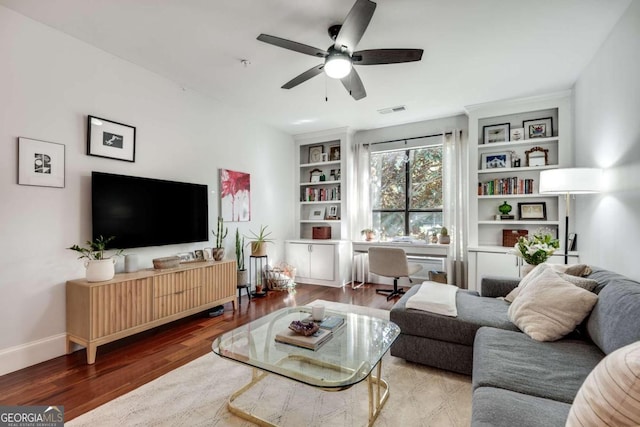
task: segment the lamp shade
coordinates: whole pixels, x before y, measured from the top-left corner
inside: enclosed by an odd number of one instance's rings
[[[597,193],[601,191],[603,182],[602,170],[595,168],[565,168],[561,169],[555,169],[540,171],[539,194],[580,194]]]

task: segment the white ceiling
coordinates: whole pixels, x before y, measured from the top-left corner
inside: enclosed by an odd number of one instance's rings
[[[631,2],[624,0],[378,0],[375,14],[357,49],[394,48],[424,48],[423,61],[415,63],[357,67],[368,96],[360,101],[353,100],[338,81],[320,75],[290,90],[279,87],[322,60],[256,41],[256,36],[265,33],[324,49],[332,43],[326,31],[331,24],[341,23],[355,0],[1,0],[0,4],[167,78],[186,88],[197,91],[292,134],[346,126],[356,129],[369,129],[462,113],[465,106],[502,99],[547,93],[570,88]],[[376,110],[405,104],[408,111],[381,116]],[[241,58],[251,62],[246,67],[241,64]]]

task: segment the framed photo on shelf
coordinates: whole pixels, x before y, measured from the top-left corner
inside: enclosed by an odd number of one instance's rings
[[[331,161],[335,161],[340,160],[340,145],[334,145],[329,147],[329,160]]]
[[[184,252],[176,254],[180,259],[180,262],[186,262],[193,261],[195,258],[194,252]]]
[[[131,162],[135,162],[135,144],[136,128],[128,125],[92,116],[88,116],[87,155],[114,159]]]
[[[195,260],[203,261],[205,260],[204,251],[205,250],[194,250]]]
[[[546,202],[519,202],[518,204],[519,218],[522,220],[547,220],[546,206]]]
[[[65,145],[57,143],[48,142],[19,137],[18,140],[18,184],[22,185],[65,188]]]
[[[324,146],[322,145],[314,145],[309,147],[309,163],[315,163],[322,162],[322,155],[324,151]]]
[[[526,159],[526,166],[530,167],[539,166],[544,166],[548,165],[548,149],[544,149],[541,147],[533,147],[529,150],[525,151]]]
[[[524,134],[527,139],[538,138],[544,138],[553,136],[552,117],[523,121]]]
[[[577,238],[576,233],[569,233],[568,238],[567,249],[568,251],[572,251],[576,250],[576,244]]]
[[[483,144],[488,144],[492,143],[505,142],[509,141],[510,133],[510,123],[504,123],[493,125],[483,126]]]
[[[481,158],[481,169],[485,170],[488,169],[511,168],[511,152],[505,151],[506,152],[486,153],[482,153]]]
[[[326,209],[325,207],[313,207],[309,214],[309,220],[323,220],[325,219],[325,215]]]
[[[204,260],[211,260],[212,258],[212,248],[208,247],[203,249],[203,254]]]
[[[337,219],[338,215],[338,206],[336,205],[331,205],[328,210],[327,217],[327,219]]]
[[[316,168],[311,171],[310,170],[310,175],[309,182],[313,183],[317,183],[321,181],[322,171],[322,170]]]

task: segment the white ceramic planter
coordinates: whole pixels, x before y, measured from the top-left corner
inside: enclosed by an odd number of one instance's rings
[[[115,266],[116,260],[111,258],[99,260],[91,260],[85,261],[86,273],[86,280],[89,282],[96,282],[105,281],[109,280],[113,278],[115,274]]]

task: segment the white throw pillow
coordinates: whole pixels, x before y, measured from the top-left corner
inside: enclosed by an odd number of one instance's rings
[[[543,263],[536,266],[526,275],[520,280],[519,285],[510,292],[504,299],[510,303],[514,301],[519,294],[528,284],[536,279],[544,270],[548,268],[548,264]]]
[[[508,313],[510,320],[524,332],[532,338],[539,341],[554,341],[573,331],[591,311],[598,298],[596,294],[578,287],[563,279],[559,273],[547,268],[524,288],[520,292],[509,308]]]
[[[603,359],[588,376],[578,392],[571,407],[566,427],[635,426],[640,425],[640,340],[613,352]]]

